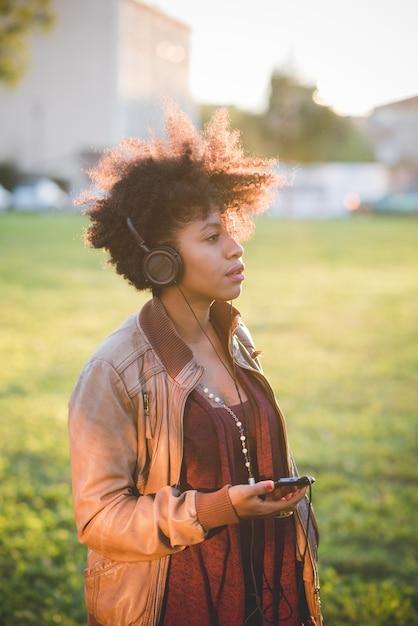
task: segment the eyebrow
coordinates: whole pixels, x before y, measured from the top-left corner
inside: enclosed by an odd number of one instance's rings
[[[205,224],[200,230],[200,232],[204,232],[207,229],[211,227],[221,227],[221,223],[219,222],[212,222]]]

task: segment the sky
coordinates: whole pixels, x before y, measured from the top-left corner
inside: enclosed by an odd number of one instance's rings
[[[151,0],[146,3],[155,6],[191,26],[190,49],[191,53],[190,88],[193,98],[198,102],[235,105],[248,111],[261,112],[267,106],[270,76],[275,68],[290,67],[301,81],[317,88],[315,98],[341,115],[367,115],[375,106],[418,95],[418,0],[257,0]]]

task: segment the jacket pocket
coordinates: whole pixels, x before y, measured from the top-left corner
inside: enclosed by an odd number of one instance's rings
[[[150,575],[153,561],[129,562],[114,561],[109,559],[102,559],[84,570],[84,593],[86,608],[102,626],[132,626],[141,623],[141,619],[145,613],[150,591],[149,586]]]
[[[97,620],[97,610],[96,612],[97,599],[99,588],[99,582],[100,576],[109,571],[114,567],[121,563],[102,557],[96,553],[91,552],[91,559],[93,559],[93,564],[85,568],[83,573],[84,577],[84,594],[85,604],[88,612],[92,614]]]

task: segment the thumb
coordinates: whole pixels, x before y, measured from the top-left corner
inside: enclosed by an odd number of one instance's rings
[[[265,494],[274,490],[274,482],[271,480],[266,480],[258,482],[254,485],[253,486],[253,493],[254,495],[258,495]]]

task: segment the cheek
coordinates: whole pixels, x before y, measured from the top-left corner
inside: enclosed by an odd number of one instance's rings
[[[196,276],[202,278],[204,275],[206,280],[207,279],[218,277],[221,269],[220,254],[219,250],[215,250],[216,246],[212,249],[203,249],[201,248],[197,250],[193,249],[187,251],[187,254],[183,255],[183,259],[185,266],[185,275],[191,277],[195,278]]]

